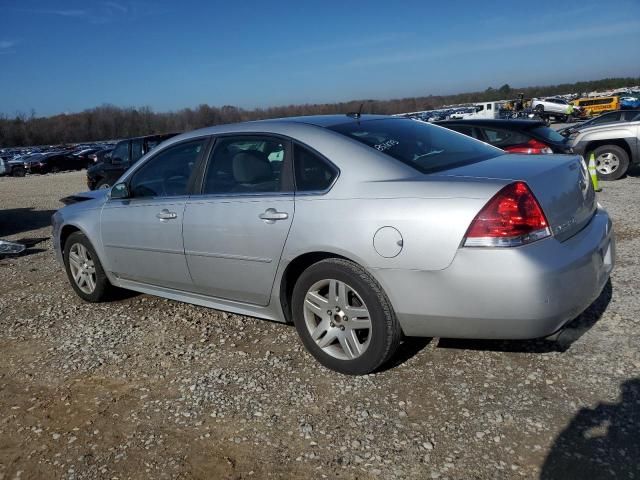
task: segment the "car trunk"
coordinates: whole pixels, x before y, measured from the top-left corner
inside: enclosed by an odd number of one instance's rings
[[[516,181],[520,180],[527,183],[538,200],[546,216],[553,234],[558,240],[563,241],[578,233],[591,219],[597,207],[595,192],[582,157],[570,155],[538,155],[534,158],[526,155],[502,155],[497,157],[452,169],[438,174],[444,176],[485,178]]]

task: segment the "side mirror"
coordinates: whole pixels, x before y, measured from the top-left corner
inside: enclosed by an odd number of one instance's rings
[[[130,194],[126,183],[118,183],[112,188],[110,194],[110,198],[115,199],[126,199],[130,197]]]

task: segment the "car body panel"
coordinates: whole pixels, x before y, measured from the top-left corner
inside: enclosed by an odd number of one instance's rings
[[[595,144],[602,145],[618,141],[622,141],[626,143],[630,152],[630,163],[640,163],[640,121],[635,121],[601,125],[581,129],[571,135],[570,140],[572,147],[576,153],[586,156],[590,153],[590,145]]]
[[[184,254],[184,247],[182,233],[182,223],[187,197],[173,197],[162,199],[119,200],[113,198],[102,207],[100,232],[104,251],[105,267],[117,277],[164,287],[184,289],[190,287],[192,283]],[[176,214],[174,219],[161,220],[156,216],[165,210]]]
[[[235,196],[194,196],[187,202],[183,227],[185,253],[195,292],[264,306],[269,303],[274,278],[294,215],[294,194],[282,195]],[[264,220],[258,217],[269,209],[287,214],[287,218],[272,221]]]
[[[233,133],[267,133],[287,136],[322,153],[340,172],[330,190],[275,198],[264,195],[234,201],[194,196],[146,203],[137,214],[124,208],[141,200],[115,200],[105,191],[86,194],[91,199],[66,206],[54,215],[54,243],[59,261],[62,257],[61,238],[66,227],[81,229],[93,244],[111,282],[116,286],[242,314],[279,321],[288,321],[281,286],[289,264],[307,253],[344,257],[363,266],[376,279],[388,296],[406,335],[439,335],[480,338],[529,338],[549,334],[580,313],[599,294],[614,264],[615,243],[609,217],[604,210],[591,211],[591,218],[576,218],[584,205],[586,217],[595,204],[588,187],[585,191],[579,157],[552,155],[504,155],[497,149],[495,158],[425,175],[381,152],[318,125],[333,125],[338,121],[365,121],[341,116],[330,116],[237,124],[210,128],[171,138],[123,174],[123,182],[157,153],[184,139]],[[467,248],[461,246],[469,224],[491,197],[514,180],[527,181],[543,207],[555,232],[550,238],[514,248]],[[383,256],[374,245],[377,231],[390,226],[401,235],[396,256]],[[153,214],[170,205],[179,215],[195,214],[184,221],[185,232],[182,238],[173,223],[168,230]],[[288,223],[267,225],[255,217],[269,206],[295,211]],[[113,259],[114,250],[125,250],[133,246],[125,258]],[[134,223],[149,221],[149,225],[135,232]],[[174,260],[152,254],[165,249]],[[242,292],[242,282],[256,282]],[[562,177],[560,182],[547,182],[553,177]],[[570,230],[562,228],[573,217]]]

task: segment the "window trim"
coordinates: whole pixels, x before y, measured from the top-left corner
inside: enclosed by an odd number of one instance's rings
[[[200,166],[203,161],[204,155],[211,147],[211,135],[202,135],[173,143],[158,151],[153,153],[153,155],[141,162],[138,160],[135,167],[131,168],[130,172],[123,181],[127,186],[129,192],[132,192],[131,187],[131,183],[134,177],[150,163],[160,155],[169,149],[192,142],[204,140],[204,145],[202,150],[197,158],[189,179],[187,183],[187,189],[185,194],[179,195],[157,196],[140,197],[132,196],[125,200],[132,201],[146,201],[172,199],[191,196],[194,191],[195,181],[200,170]]]
[[[266,197],[281,197],[292,196],[295,192],[292,161],[293,155],[292,138],[283,135],[267,132],[229,132],[220,134],[213,135],[211,144],[203,160],[201,169],[197,172],[198,176],[194,182],[194,187],[192,197],[203,198],[214,198],[237,197],[255,198]],[[268,137],[284,141],[285,148],[285,156],[281,172],[281,190],[274,192],[233,192],[205,193],[204,189],[206,176],[219,141],[228,137],[235,138],[261,138]]]

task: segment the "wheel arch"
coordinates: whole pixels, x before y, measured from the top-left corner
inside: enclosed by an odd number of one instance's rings
[[[631,147],[625,138],[617,138],[613,139],[594,140],[587,143],[585,150],[586,159],[588,162],[589,158],[588,157],[598,148],[603,146],[612,145],[617,146],[625,150],[629,158],[630,163],[634,163],[634,158]]]
[[[289,262],[286,266],[280,280],[279,295],[279,300],[286,323],[293,323],[291,305],[291,300],[295,284],[302,273],[310,266],[320,261],[331,258],[344,259],[352,262],[363,268],[364,268],[358,261],[340,254],[333,252],[320,250],[303,253],[299,255]]]

